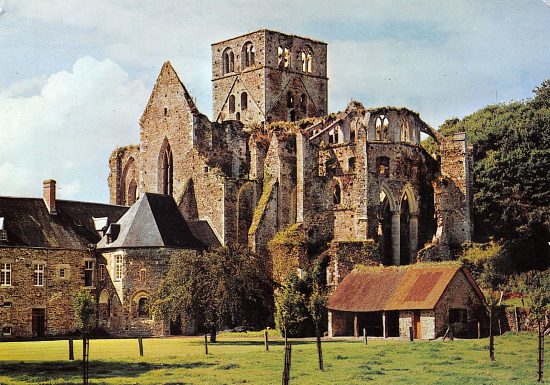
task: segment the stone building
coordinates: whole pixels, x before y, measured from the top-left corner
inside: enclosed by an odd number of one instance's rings
[[[328,327],[329,336],[361,336],[364,328],[367,336],[408,338],[411,327],[414,339],[434,339],[444,335],[448,329],[454,333],[464,336],[476,334],[478,322],[486,324],[485,300],[483,294],[467,269],[458,264],[419,264],[411,266],[393,267],[377,267],[355,270],[347,275],[328,301],[329,316]]]
[[[450,248],[470,239],[472,231],[470,213],[471,191],[471,151],[463,134],[448,140],[421,120],[418,114],[405,108],[389,107],[366,108],[358,102],[351,102],[344,111],[327,115],[327,45],[311,39],[263,30],[212,44],[213,121],[199,112],[187,90],[169,62],[164,63],[140,121],[140,144],[115,149],[109,161],[110,169],[109,184],[111,204],[131,204],[140,193],[149,192],[172,195],[192,230],[197,234],[207,232],[212,244],[242,243],[262,252],[271,238],[286,226],[298,223],[311,243],[336,245],[340,242],[377,242],[385,264],[397,265],[415,262],[418,258],[418,251],[426,247],[444,256],[448,254]],[[330,283],[336,285],[352,266],[346,266],[346,257],[333,247],[328,259]],[[439,146],[439,156],[427,153],[420,143],[422,135],[431,136]]]

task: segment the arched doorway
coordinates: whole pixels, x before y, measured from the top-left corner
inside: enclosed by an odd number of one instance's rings
[[[380,191],[380,204],[378,218],[378,239],[384,259],[384,264],[391,264],[393,252],[392,243],[392,215],[390,198],[385,191]]]

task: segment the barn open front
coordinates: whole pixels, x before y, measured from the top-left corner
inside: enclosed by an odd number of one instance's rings
[[[385,268],[381,267],[358,269],[349,274],[331,296],[328,303],[329,315],[328,329],[330,337],[345,336],[363,336],[363,328],[368,336],[379,337],[396,337],[409,338],[411,332],[414,339],[434,339],[445,334],[448,330],[458,332],[465,336],[473,335],[478,323],[486,323],[483,310],[484,297],[468,270],[457,264],[418,264],[410,266]]]

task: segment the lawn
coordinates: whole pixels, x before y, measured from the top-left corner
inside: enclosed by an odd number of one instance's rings
[[[496,362],[489,362],[488,339],[420,342],[369,340],[367,347],[359,340],[324,342],[325,372],[320,372],[317,368],[315,341],[303,340],[292,341],[291,384],[310,385],[339,384],[477,384],[536,384],[536,336],[520,332],[495,338]],[[218,343],[209,345],[209,355],[205,356],[202,338],[143,339],[144,357],[139,356],[138,344],[136,339],[119,340],[111,339],[90,341],[90,384],[123,384],[206,385],[241,384],[270,385],[280,383],[284,354],[282,340],[274,338],[269,351],[265,351],[261,334],[220,334]],[[79,361],[68,361],[68,341],[45,341],[41,342],[0,342],[0,384],[81,384]],[[75,341],[75,358],[81,354],[82,344]]]

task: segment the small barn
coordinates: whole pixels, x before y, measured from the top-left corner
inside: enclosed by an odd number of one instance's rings
[[[485,301],[484,296],[468,269],[457,263],[435,263],[388,267],[372,267],[356,269],[347,275],[328,300],[328,329],[330,337],[341,336],[361,336],[364,328],[368,336],[386,337],[408,337],[411,327],[414,339],[434,339],[445,334],[449,327],[457,335],[471,335],[477,332],[477,324],[485,321],[484,305]]]

